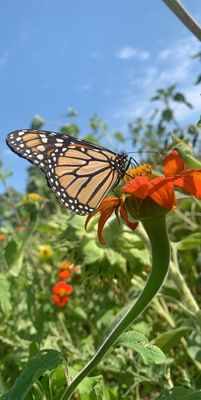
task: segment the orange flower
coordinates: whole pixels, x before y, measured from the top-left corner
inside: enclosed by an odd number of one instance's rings
[[[146,176],[139,176],[129,181],[126,185],[122,187],[122,191],[131,195],[138,199],[145,200],[146,198],[150,198],[164,208],[171,209],[176,206],[176,197],[173,189],[180,189],[185,193],[193,195],[198,198],[201,198],[201,169],[186,169],[185,164],[178,152],[174,150],[166,156],[164,164],[164,171],[165,175],[164,177]]]
[[[90,220],[95,214],[100,212],[101,215],[98,224],[98,237],[101,244],[105,244],[105,240],[103,239],[102,232],[104,226],[109,217],[111,216],[114,211],[118,219],[118,213],[119,211],[122,218],[132,230],[136,228],[138,224],[137,222],[133,223],[129,221],[128,220],[128,215],[126,210],[124,206],[123,199],[116,197],[111,197],[109,198],[105,198],[96,210],[95,210],[87,217],[85,225],[85,228],[87,228],[88,223]]]
[[[67,279],[71,278],[71,272],[68,270],[63,270],[58,273],[58,277],[61,279]]]
[[[156,215],[163,214],[176,207],[176,198],[174,189],[180,189],[184,192],[195,196],[201,199],[201,169],[186,169],[185,164],[178,152],[175,149],[166,156],[164,164],[164,170],[165,176],[157,176],[152,174],[150,164],[145,164],[127,172],[123,180],[127,183],[122,188],[122,193],[121,198],[113,197],[104,199],[97,209],[90,214],[87,218],[85,228],[90,220],[98,211],[101,215],[98,224],[98,235],[100,243],[104,244],[105,242],[102,236],[102,231],[105,224],[114,211],[118,218],[118,213],[131,229],[135,229],[138,223],[128,221],[128,210],[135,220],[141,220],[144,218],[150,218]]]
[[[26,226],[22,225],[18,226],[15,227],[16,232],[21,232],[25,230],[26,230]]]
[[[68,303],[70,299],[68,296],[69,295],[73,292],[74,289],[72,285],[70,285],[64,281],[60,281],[56,283],[52,289],[52,291],[54,295],[52,298],[52,301],[56,303],[59,307],[64,307],[66,303]]]
[[[5,234],[1,233],[0,234],[0,242],[2,242],[6,240],[7,236]]]
[[[71,265],[71,263],[67,261],[63,261],[65,262],[61,262],[59,266],[60,270],[64,270],[69,269],[69,268]]]
[[[58,307],[63,308],[65,305],[66,304],[70,301],[70,298],[66,296],[61,297],[57,295],[55,295],[52,297],[52,301],[57,304]]]

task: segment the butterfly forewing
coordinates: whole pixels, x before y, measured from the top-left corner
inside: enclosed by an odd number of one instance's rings
[[[87,214],[97,208],[100,203],[111,189],[115,187],[119,180],[125,173],[127,161],[127,155],[123,153],[117,154],[103,147],[83,140],[53,132],[29,130],[13,131],[7,137],[6,141],[10,148],[20,156],[25,158],[40,168],[45,172],[49,184],[62,204],[66,207],[79,214],[83,215]]]

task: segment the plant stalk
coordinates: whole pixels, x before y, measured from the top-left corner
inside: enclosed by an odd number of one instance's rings
[[[164,281],[168,271],[170,256],[170,248],[167,233],[165,215],[144,220],[143,225],[148,235],[151,244],[152,260],[152,269],[150,275],[143,291],[135,302],[131,302],[131,306],[127,310],[125,314],[111,331],[97,351],[90,361],[86,364],[80,372],[72,381],[62,396],[61,400],[69,400],[77,387],[86,376],[90,374],[111,348],[119,337],[128,327],[145,309],[158,292]]]

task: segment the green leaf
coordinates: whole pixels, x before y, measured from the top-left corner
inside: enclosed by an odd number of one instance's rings
[[[196,86],[197,85],[201,83],[201,74],[199,74],[195,82]]]
[[[11,307],[10,296],[10,289],[8,281],[6,277],[2,274],[0,274],[0,302],[1,308],[4,314],[8,315],[10,313],[12,306]]]
[[[162,117],[164,120],[168,122],[172,120],[173,116],[173,113],[171,109],[170,108],[166,108],[162,113]]]
[[[177,242],[177,246],[178,250],[185,251],[185,250],[189,250],[197,248],[201,243],[201,232],[196,232],[190,235],[189,235],[179,242]]]
[[[200,130],[201,127],[201,115],[196,125]]]
[[[80,131],[78,126],[76,125],[78,124],[65,124],[67,125],[63,125],[60,129],[60,131],[63,135],[64,134],[76,137],[78,136]]]
[[[164,363],[166,360],[165,354],[157,347],[149,343],[147,338],[143,335],[140,333],[136,331],[128,331],[130,332],[123,333],[117,341],[116,344],[118,345],[127,347],[139,353],[143,360],[145,364],[152,365],[150,364],[155,364]]]
[[[105,400],[104,391],[103,377],[101,376],[95,376],[93,377],[89,377],[85,378],[79,386],[79,391],[82,400]]]
[[[125,139],[122,133],[120,132],[115,132],[114,135],[115,139],[116,139],[121,143],[125,143]]]
[[[186,101],[185,97],[182,93],[178,92],[174,95],[173,99],[177,102],[185,103]]]
[[[83,247],[83,251],[85,258],[85,262],[88,264],[92,264],[97,261],[101,260],[104,256],[104,251],[101,247],[97,245],[95,241],[89,240]]]
[[[53,370],[60,364],[62,363],[61,353],[55,350],[49,349],[43,349],[37,356],[32,358],[28,361],[27,366],[21,373],[10,390],[9,390],[0,397],[0,400],[23,400],[29,392],[33,384],[44,372]]]
[[[166,352],[167,352],[180,341],[181,338],[189,332],[189,328],[187,327],[182,327],[180,328],[176,328],[162,334],[155,339],[154,339],[153,343],[159,347],[161,349]]]
[[[115,251],[110,248],[109,248],[105,250],[105,255],[112,266],[116,266],[116,268],[117,268],[125,272],[126,272],[126,261],[125,257],[123,257],[120,253]]]
[[[9,241],[5,248],[5,257],[6,261],[9,266],[17,259],[18,255],[18,246],[16,241],[14,240],[10,240],[12,241]]]
[[[41,117],[39,115],[35,115],[31,123],[31,129],[35,129],[36,130],[41,129],[41,127],[45,124],[45,120]]]
[[[168,394],[164,395],[161,395],[154,400],[200,400],[201,398],[201,391],[193,391],[184,387],[174,387],[174,388],[170,390]]]
[[[52,395],[52,399],[59,399],[66,388],[66,382],[65,369],[64,365],[59,365],[51,374],[50,379],[50,383]],[[60,395],[60,397],[56,397],[58,396],[59,393]]]

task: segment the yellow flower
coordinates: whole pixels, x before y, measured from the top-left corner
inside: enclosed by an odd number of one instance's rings
[[[45,200],[42,196],[36,193],[29,193],[23,197],[23,201],[28,202],[26,201],[30,202],[28,201],[39,202],[44,202]]]
[[[39,251],[39,257],[42,259],[46,260],[51,258],[53,254],[53,251],[51,246],[49,245],[41,245],[38,247]]]

